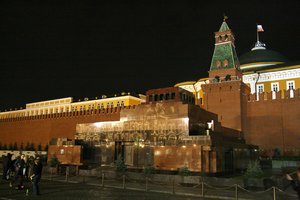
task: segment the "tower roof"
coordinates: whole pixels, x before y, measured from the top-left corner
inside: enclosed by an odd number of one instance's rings
[[[234,43],[234,36],[232,32],[227,24],[225,20],[222,23],[220,28],[218,32],[215,32],[215,47],[211,63],[210,70],[211,71],[217,70],[234,69],[239,68],[239,63],[237,55],[235,50]]]
[[[230,29],[225,20],[224,20],[218,32],[224,32],[230,30]]]

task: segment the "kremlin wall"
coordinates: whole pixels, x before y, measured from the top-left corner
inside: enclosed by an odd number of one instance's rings
[[[73,141],[78,140],[88,143],[98,149],[94,155],[93,162],[108,165],[121,156],[128,166],[139,168],[147,164],[147,156],[152,155],[152,163],[157,169],[174,170],[187,165],[191,171],[213,173],[243,169],[247,166],[248,161],[257,157],[256,152],[263,156],[272,157],[275,149],[280,149],[281,155],[292,156],[300,156],[300,132],[298,127],[300,116],[300,63],[290,62],[278,53],[267,49],[263,43],[257,41],[253,49],[242,56],[240,62],[235,49],[235,38],[232,31],[224,20],[219,30],[215,34],[215,46],[208,77],[195,81],[188,81],[177,84],[173,87],[153,89],[147,91],[146,96],[140,95],[134,96],[126,93],[108,98],[104,96],[99,99],[73,102],[72,98],[67,98],[27,104],[25,109],[10,111],[0,112],[0,127],[1,145],[32,143],[36,146],[40,144],[44,147],[52,144],[53,139],[66,138]]]

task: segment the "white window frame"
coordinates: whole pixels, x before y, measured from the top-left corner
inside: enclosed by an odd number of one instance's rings
[[[295,81],[293,80],[289,80],[291,81],[286,81],[286,90],[289,90],[289,84],[292,83],[293,85],[293,89],[295,89]]]
[[[292,83],[293,87],[293,88],[294,89],[290,90],[290,98],[294,98],[295,83],[295,81],[293,80],[289,80],[291,81],[286,81],[286,90],[289,90],[289,84]]]
[[[257,84],[256,87],[256,91],[258,94],[264,92],[264,84]],[[262,86],[262,92],[259,91],[259,87]]]
[[[276,99],[276,93],[280,90],[279,86],[279,82],[274,82],[272,83],[271,84],[272,98],[272,99]],[[275,92],[274,90],[274,86],[277,86],[277,90]]]
[[[275,82],[271,83],[271,88],[272,92],[276,92],[274,90],[274,86],[277,85],[277,91],[276,91],[277,93],[280,89],[279,86],[279,82]]]

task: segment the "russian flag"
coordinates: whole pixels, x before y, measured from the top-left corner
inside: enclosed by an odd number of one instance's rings
[[[262,26],[263,25],[257,25],[257,32],[264,32],[264,30]]]

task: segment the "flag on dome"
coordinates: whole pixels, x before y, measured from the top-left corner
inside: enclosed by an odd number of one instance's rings
[[[262,26],[263,25],[257,25],[257,32],[264,32],[264,30]]]

